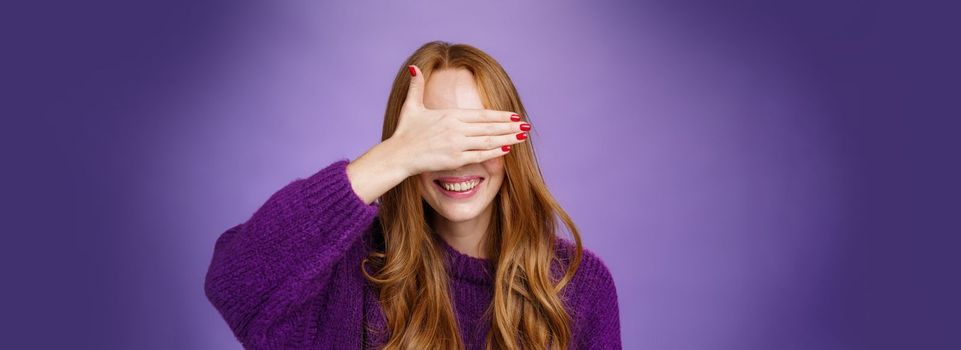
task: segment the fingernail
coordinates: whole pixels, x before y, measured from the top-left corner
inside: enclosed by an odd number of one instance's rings
[[[527,123],[523,123],[520,125],[520,129],[523,131],[527,131],[531,129],[531,125]]]
[[[523,133],[520,133],[516,134],[516,138],[519,140],[523,140],[527,138],[527,134],[522,132]]]
[[[521,117],[517,114],[512,114],[511,116],[511,120],[516,122],[521,120]]]
[[[412,66],[408,66],[408,69],[411,76],[414,77],[416,76],[416,71],[414,67]]]
[[[501,148],[503,152],[507,152],[510,151],[511,147],[510,145],[504,145],[506,146],[502,146]]]

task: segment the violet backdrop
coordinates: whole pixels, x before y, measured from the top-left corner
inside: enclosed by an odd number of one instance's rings
[[[241,349],[224,322],[203,295],[203,279],[216,238],[227,228],[248,218],[275,190],[338,159],[357,157],[378,141],[390,81],[406,57],[421,44],[434,40],[473,44],[497,58],[515,81],[534,127],[533,140],[550,189],[578,223],[586,246],[605,259],[617,283],[625,349],[961,349],[958,262],[958,133],[958,12],[938,4],[853,1],[702,1],[400,2],[344,1],[236,2],[203,0],[154,2],[66,2],[57,6],[13,5],[4,15],[3,97],[4,218],[2,323],[4,349]]]

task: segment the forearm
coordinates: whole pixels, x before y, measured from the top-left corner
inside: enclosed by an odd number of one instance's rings
[[[401,162],[401,157],[397,152],[392,140],[388,139],[375,146],[359,157],[348,164],[346,171],[352,187],[356,194],[367,204],[371,204],[382,195],[411,175]]]
[[[305,303],[315,308],[324,308],[329,305],[313,302],[325,299],[333,279],[339,276],[331,271],[358,243],[362,235],[377,216],[377,206],[366,205],[353,193],[345,173],[346,160],[335,162],[305,179],[293,181],[276,192],[246,221],[229,229],[218,238],[205,281],[205,292],[208,298],[221,313],[237,336],[250,344],[259,344],[268,340],[280,342],[297,335],[285,332],[284,327],[273,327],[277,323],[304,316]],[[363,256],[361,252],[350,257],[358,266]]]

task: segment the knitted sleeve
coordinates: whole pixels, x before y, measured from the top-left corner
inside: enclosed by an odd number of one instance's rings
[[[364,231],[371,225],[379,210],[378,203],[367,205],[354,193],[346,173],[347,160],[338,160],[305,179],[297,179],[275,192],[247,221],[229,228],[217,239],[205,282],[205,294],[246,348],[261,349],[288,347],[292,344],[311,341],[310,328],[315,327],[304,310],[318,307],[317,296],[326,293],[336,275],[332,273],[333,267],[361,237]],[[309,310],[314,313],[324,310]]]

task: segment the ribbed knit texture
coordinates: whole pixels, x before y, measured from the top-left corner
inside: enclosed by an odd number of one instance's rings
[[[245,222],[227,229],[217,240],[205,282],[205,295],[221,314],[236,337],[246,349],[377,349],[387,340],[387,333],[375,331],[386,327],[375,289],[361,273],[361,262],[369,252],[371,234],[377,227],[378,204],[367,205],[354,193],[346,173],[347,158],[331,164],[305,179],[297,179],[276,192]],[[561,292],[573,320],[574,342],[571,347],[578,349],[621,349],[617,295],[613,280],[606,266],[594,253],[585,248],[582,262],[572,282]],[[494,268],[490,261],[465,255],[444,243],[451,279],[451,295],[462,338],[469,349],[483,349],[490,324],[482,317],[491,300]],[[562,238],[558,240],[558,256],[566,258],[573,249],[573,244]]]

